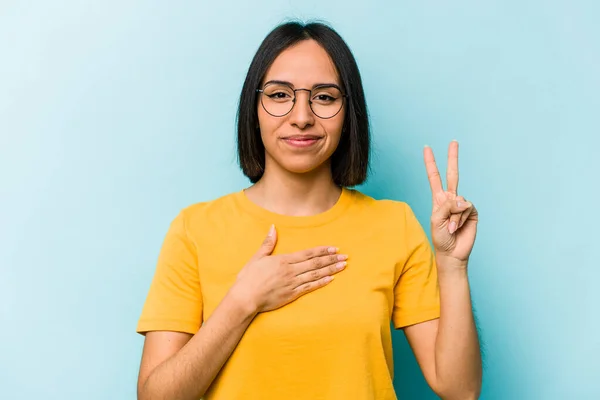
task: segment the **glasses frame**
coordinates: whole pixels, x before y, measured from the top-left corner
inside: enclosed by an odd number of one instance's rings
[[[296,93],[298,91],[305,91],[309,92],[309,97],[308,102],[312,113],[317,117],[321,119],[330,119],[336,116],[343,108],[347,98],[350,96],[345,94],[342,90],[338,85],[332,84],[321,85],[317,86],[312,89],[302,88],[293,89],[289,84],[278,82],[275,83],[286,86],[294,93],[294,97],[292,101],[292,106],[288,112],[282,115],[278,115],[270,113],[265,106],[263,100],[264,93],[264,89],[266,85],[261,89],[256,89],[256,92],[260,94],[260,99],[261,105],[265,111],[270,115],[278,118],[283,117],[291,113],[296,103],[297,98]],[[313,106],[313,102],[310,95],[312,91],[321,88],[327,88],[332,87],[337,89],[340,91],[342,98],[342,103],[338,111],[333,115],[329,117],[321,117],[314,111]]]

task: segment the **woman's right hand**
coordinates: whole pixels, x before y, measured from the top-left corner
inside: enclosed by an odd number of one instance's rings
[[[333,247],[322,246],[282,255],[271,255],[277,241],[277,233],[273,225],[258,251],[243,268],[238,275],[232,290],[256,313],[270,311],[281,307],[304,295],[328,284],[333,279],[333,275],[339,272],[345,268],[347,256],[337,254],[337,248]]]

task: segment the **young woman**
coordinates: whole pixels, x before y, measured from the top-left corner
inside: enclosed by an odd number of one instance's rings
[[[395,399],[390,320],[396,329],[403,329],[426,379],[433,390],[444,399],[476,399],[480,393],[482,371],[479,346],[470,300],[467,263],[476,235],[477,213],[472,204],[458,195],[458,143],[450,143],[447,183],[445,192],[430,148],[425,148],[424,157],[433,197],[431,224],[433,249],[410,207],[404,202],[374,199],[351,188],[367,179],[370,137],[367,111],[359,70],[349,47],[333,29],[321,24],[286,23],[275,28],[263,41],[249,68],[241,95],[238,113],[238,151],[241,168],[253,185],[249,188],[185,208],[172,222],[162,247],[155,274],[137,329],[145,338],[138,387],[138,399],[315,399],[340,400]]]

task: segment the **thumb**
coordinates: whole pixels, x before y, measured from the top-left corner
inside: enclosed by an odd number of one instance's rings
[[[469,202],[463,199],[447,199],[432,215],[432,222],[439,225],[443,224],[452,214],[459,214],[467,210],[472,207],[472,203]]]
[[[275,247],[277,240],[277,234],[275,226],[271,225],[269,232],[267,236],[262,243],[259,249],[255,255],[255,258],[261,258],[270,255],[273,251]]]

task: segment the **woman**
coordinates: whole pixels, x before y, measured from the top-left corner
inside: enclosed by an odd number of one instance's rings
[[[369,126],[361,79],[355,60],[342,38],[326,25],[289,23],[277,27],[266,37],[252,61],[241,94],[238,116],[238,154],[243,173],[254,183],[250,188],[184,209],[173,221],[163,244],[155,275],[136,331],[146,335],[137,389],[139,399],[394,399],[390,322],[404,331],[430,387],[444,399],[475,399],[481,391],[481,360],[469,293],[467,261],[475,239],[477,213],[472,204],[457,196],[458,144],[450,144],[447,191],[443,190],[431,149],[425,148],[425,160],[433,195],[432,232],[435,254],[410,207],[401,201],[375,200],[349,187],[362,183],[367,177],[369,149]]]

